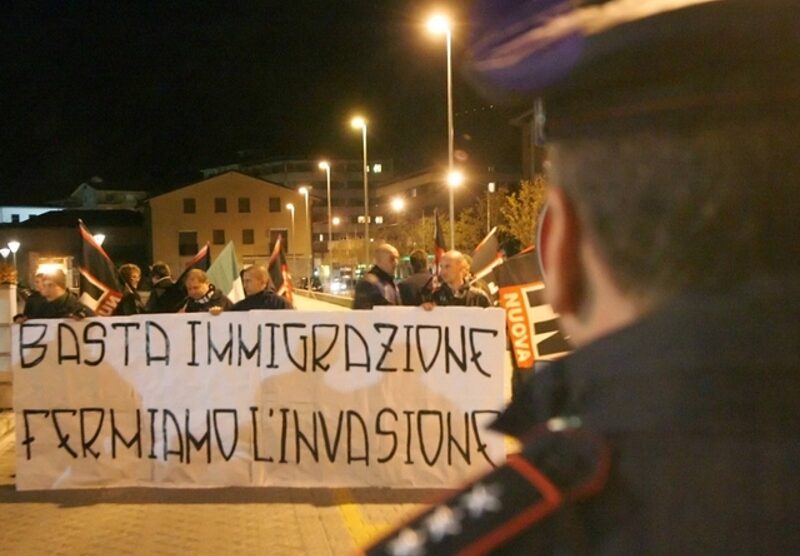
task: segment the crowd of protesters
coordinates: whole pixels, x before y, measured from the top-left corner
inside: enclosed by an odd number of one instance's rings
[[[234,303],[210,281],[205,271],[198,269],[191,269],[176,283],[167,264],[158,261],[150,268],[151,286],[149,297],[145,303],[138,289],[142,274],[140,267],[134,264],[124,264],[119,269],[119,277],[124,291],[112,315],[120,316],[150,313],[187,313],[206,312],[218,314],[224,311],[243,311],[259,309],[293,309],[291,302],[276,293],[272,287],[268,272],[263,266],[256,265],[246,268],[241,274],[245,296],[241,301]],[[67,286],[67,277],[63,270],[58,269],[43,273],[37,273],[34,280],[34,287],[26,298],[23,312],[14,317],[14,322],[21,323],[29,319],[42,318],[83,318],[96,315],[92,309],[83,303]]]
[[[428,310],[436,306],[458,306],[487,307],[491,306],[491,301],[487,293],[474,285],[470,279],[469,264],[466,256],[458,251],[452,250],[442,255],[437,275],[430,273],[427,268],[427,255],[421,250],[413,251],[409,257],[412,274],[402,282],[396,283],[395,276],[400,257],[396,248],[389,244],[382,244],[376,248],[374,265],[356,285],[353,309],[370,309],[375,306],[392,305],[421,306]]]
[[[138,289],[143,276],[140,267],[131,263],[122,265],[118,270],[123,292],[112,315],[119,316],[153,313],[189,313],[206,312],[218,314],[224,311],[273,310],[293,309],[292,303],[275,291],[266,268],[257,264],[244,269],[241,274],[245,298],[235,303],[211,282],[206,272],[200,269],[190,269],[176,282],[168,265],[163,262],[156,262],[150,268],[150,293],[145,302]],[[486,307],[492,305],[489,296],[481,289],[471,284],[467,257],[458,251],[450,251],[442,255],[437,275],[429,271],[427,253],[417,249],[409,255],[412,274],[398,283],[396,276],[400,257],[396,248],[389,244],[382,244],[376,248],[374,264],[356,285],[353,309],[370,309],[379,305],[423,306],[426,310],[436,306],[463,306]],[[14,321],[20,323],[32,318],[82,318],[95,315],[94,311],[82,302],[67,286],[67,277],[63,270],[58,269],[45,273],[36,273],[34,286],[26,300],[23,312],[15,316]]]

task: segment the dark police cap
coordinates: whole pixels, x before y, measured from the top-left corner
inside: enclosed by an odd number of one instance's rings
[[[474,5],[474,33],[470,51],[470,67],[480,87],[491,94],[527,99],[540,94],[546,99],[550,135],[563,136],[622,125],[628,128],[640,122],[687,125],[699,119],[720,118],[729,119],[797,109],[800,99],[800,1],[793,0],[481,0]]]

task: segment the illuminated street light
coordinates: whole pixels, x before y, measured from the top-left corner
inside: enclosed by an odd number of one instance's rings
[[[446,38],[447,68],[447,101],[448,123],[448,173],[451,174],[454,169],[454,139],[453,106],[452,63],[452,28],[451,23],[448,17],[442,14],[437,14],[429,18],[427,25],[429,31],[435,34],[444,34]],[[454,238],[454,193],[452,187],[449,190],[450,249],[455,249]]]
[[[295,238],[295,206],[291,203],[287,203],[286,208],[290,211],[291,217],[291,240],[290,245],[294,246]]]
[[[369,264],[370,241],[369,240],[369,216],[368,193],[368,176],[367,147],[367,121],[362,117],[358,116],[351,119],[351,126],[355,129],[360,129],[362,133],[363,161],[363,166],[364,206],[364,234],[365,264]]]
[[[96,243],[100,246],[102,246],[106,238],[106,235],[101,233],[97,233],[92,236],[92,237]]]
[[[17,263],[16,254],[19,249],[21,245],[19,241],[13,240],[7,243],[7,245],[12,254],[13,265],[15,270],[17,269]]]
[[[405,207],[405,200],[401,197],[395,197],[391,199],[390,205],[393,211],[398,213],[403,211]]]
[[[7,247],[2,247],[4,248],[0,248],[0,254],[3,258],[5,260],[11,252],[11,250]]]
[[[333,217],[332,222],[333,225],[336,226],[340,225],[341,221],[342,220],[338,217]]]
[[[449,20],[446,15],[440,14],[436,14],[428,19],[427,24],[428,29],[431,33],[438,34],[446,33],[450,31],[450,24]]]
[[[330,249],[330,244],[332,240],[332,215],[331,202],[332,204],[331,195],[331,167],[329,162],[325,161],[320,161],[318,167],[326,172],[327,190],[327,210],[328,232],[328,252]]]
[[[451,194],[451,198],[453,189],[461,186],[464,182],[464,174],[457,170],[453,170],[448,173],[447,178],[447,183],[450,188]]]

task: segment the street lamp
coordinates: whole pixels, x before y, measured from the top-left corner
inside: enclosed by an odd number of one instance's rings
[[[405,200],[401,197],[398,196],[391,199],[390,204],[391,207],[394,212],[399,213],[403,211],[405,207]]]
[[[4,248],[0,248],[0,254],[5,261],[11,252],[9,248],[7,247],[2,247]]]
[[[333,217],[332,220],[332,224],[335,226],[339,226],[341,222],[341,219],[338,217]]]
[[[312,221],[309,206],[309,197],[311,186],[301,186],[298,190],[299,193],[304,196],[305,206],[305,213],[308,225],[309,241],[309,257],[310,261],[308,281],[310,285],[313,273],[313,238]]]
[[[331,203],[332,203],[331,196],[331,167],[329,162],[325,161],[320,161],[318,167],[326,172],[327,193],[328,238],[328,249],[330,249],[330,243],[332,240],[332,219],[331,212],[332,214]]]
[[[295,240],[295,206],[291,203],[287,203],[286,208],[290,211],[291,217],[291,244],[293,247]]]
[[[447,64],[447,99],[448,121],[448,173],[452,173],[454,169],[454,134],[453,111],[452,63],[452,33],[451,24],[449,18],[442,14],[436,14],[429,19],[427,23],[428,30],[434,34],[445,34],[446,38]],[[454,194],[452,186],[449,191],[449,203],[450,239],[451,249],[455,249],[454,240]]]
[[[102,246],[106,238],[106,235],[101,233],[97,233],[92,236],[95,242],[100,246]]]
[[[368,194],[368,184],[367,141],[367,121],[362,117],[358,116],[351,119],[351,126],[355,129],[360,129],[362,133],[363,157],[363,168],[364,202],[364,237],[365,259],[365,264],[369,264],[370,241],[369,238],[369,217]]]
[[[17,263],[16,254],[19,249],[21,245],[19,241],[13,240],[7,243],[7,245],[12,254],[13,264],[16,271],[17,268]]]

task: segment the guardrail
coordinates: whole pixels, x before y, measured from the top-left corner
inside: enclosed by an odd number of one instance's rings
[[[309,298],[334,304],[348,308],[352,308],[353,298],[349,297],[334,295],[320,292],[316,292],[298,288],[293,290],[293,293]]]

